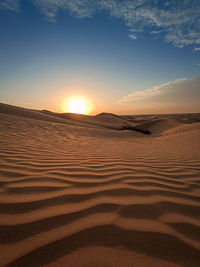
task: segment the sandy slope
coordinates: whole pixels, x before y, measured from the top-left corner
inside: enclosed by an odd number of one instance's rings
[[[48,115],[43,112],[22,109],[10,106],[0,105],[0,242],[0,266],[9,266],[199,266],[200,260],[200,132],[199,115],[125,116],[117,116],[110,114],[102,114],[96,117],[80,116],[64,119],[55,114]],[[150,130],[152,134],[147,136],[137,131],[117,130],[125,122]],[[107,128],[108,123],[112,129]]]

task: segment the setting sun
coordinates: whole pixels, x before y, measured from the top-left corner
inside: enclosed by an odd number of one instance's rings
[[[82,114],[88,114],[90,113],[92,108],[91,107],[91,103],[85,98],[81,96],[71,96],[71,97],[65,100],[63,104],[63,111],[66,112]]]
[[[74,113],[85,114],[87,110],[87,105],[85,101],[81,99],[74,99],[70,101],[68,107],[67,107],[69,111],[69,112]]]

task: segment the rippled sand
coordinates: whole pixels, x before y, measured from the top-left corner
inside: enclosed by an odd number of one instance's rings
[[[62,116],[45,112],[33,111],[0,104],[0,266],[145,266],[200,266],[200,121],[200,115],[118,116],[111,114],[103,114],[93,117],[69,114]],[[150,131],[148,135],[138,131],[122,129],[126,124]]]

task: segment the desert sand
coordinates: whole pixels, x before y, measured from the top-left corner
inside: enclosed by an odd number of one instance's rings
[[[183,114],[122,116],[106,113],[102,113],[96,116],[87,116],[76,114],[60,114],[47,111],[40,111],[0,104],[0,266],[100,266],[191,266],[200,266],[200,114]]]

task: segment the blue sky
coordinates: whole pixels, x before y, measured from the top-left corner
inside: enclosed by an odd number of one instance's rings
[[[62,112],[61,108],[63,100],[73,95],[82,95],[90,99],[94,107],[93,112],[95,114],[102,111],[128,114],[141,113],[199,112],[200,92],[200,9],[199,0],[170,0],[166,1],[148,0],[126,0],[122,1],[114,0],[28,0],[24,1],[16,0],[0,0],[0,98],[2,102],[28,107]]]

